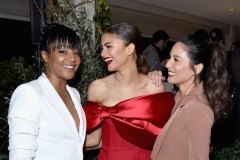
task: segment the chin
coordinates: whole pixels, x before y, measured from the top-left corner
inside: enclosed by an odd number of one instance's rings
[[[108,68],[108,72],[113,72],[116,71],[110,68]]]
[[[169,82],[167,83],[176,84],[176,80],[175,82],[173,77],[168,77],[167,81]]]
[[[66,80],[70,80],[74,79],[75,76],[73,75],[69,75],[64,77]]]

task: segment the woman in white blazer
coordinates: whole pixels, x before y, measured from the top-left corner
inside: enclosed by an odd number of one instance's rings
[[[9,160],[21,160],[25,159],[44,160],[83,160],[83,146],[85,138],[86,128],[86,119],[80,101],[80,96],[77,90],[67,85],[67,81],[73,78],[76,71],[80,64],[80,39],[73,30],[61,25],[55,25],[53,26],[49,26],[42,38],[41,54],[44,61],[44,73],[36,80],[21,85],[16,88],[11,98],[8,115],[9,131]]]

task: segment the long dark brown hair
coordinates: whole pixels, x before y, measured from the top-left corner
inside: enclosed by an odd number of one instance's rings
[[[227,57],[225,46],[220,43],[215,42],[209,43],[206,41],[193,34],[188,34],[181,37],[178,41],[185,45],[185,49],[190,60],[190,66],[195,74],[195,79],[199,78],[203,82],[204,88],[206,94],[212,110],[213,111],[215,120],[219,119],[223,116],[227,115],[231,108],[231,97],[229,92],[230,76],[226,69],[226,55]],[[201,63],[203,64],[203,68],[201,72],[197,75],[195,70],[193,66]]]

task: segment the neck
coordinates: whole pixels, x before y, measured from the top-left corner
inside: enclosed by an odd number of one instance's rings
[[[55,78],[57,77],[51,76],[47,78],[49,79],[49,80],[55,89],[59,94],[62,93],[66,92],[66,88],[67,82],[66,80],[62,80]]]
[[[160,52],[161,50],[161,46],[157,43],[153,43],[159,50]]]
[[[115,82],[117,84],[123,86],[132,86],[138,84],[138,82],[140,78],[140,72],[139,74],[136,70],[135,72],[130,71],[126,71],[124,72],[116,72],[114,76]]]
[[[179,90],[183,98],[184,97],[187,95],[189,95],[187,94],[201,82],[198,81],[194,81],[189,84],[184,86],[183,85],[179,85]]]

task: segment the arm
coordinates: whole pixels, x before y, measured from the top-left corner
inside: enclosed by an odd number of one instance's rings
[[[86,135],[85,148],[85,150],[90,150],[99,149],[101,146],[101,137],[102,133],[101,128],[100,126],[99,128],[95,130],[89,134]],[[100,87],[104,85],[102,85],[100,80],[95,80],[89,85],[88,92],[88,100],[90,101],[99,102],[100,100],[100,96],[101,90],[104,88]]]
[[[27,85],[20,85],[14,92],[11,98],[8,115],[9,133],[9,160],[14,159],[32,159],[35,157],[35,153],[37,149],[37,145],[36,138],[38,135],[39,128],[40,110],[39,104],[38,102],[38,98],[33,88]]]
[[[101,140],[98,146],[94,147],[89,147],[85,148],[85,151],[88,151],[100,149],[102,145],[102,140]]]
[[[196,106],[192,107],[188,114],[186,121],[187,130],[188,134],[188,141],[190,148],[189,147],[190,153],[189,157],[191,160],[196,159],[202,159],[207,160],[209,159],[210,147],[210,142],[211,130],[214,119],[213,117],[213,113],[208,106],[206,106],[202,104],[199,105],[201,106]]]
[[[102,145],[101,141],[102,143],[101,136],[101,128],[99,128],[97,129],[91,133],[89,134],[87,134],[85,143],[84,147],[85,145],[85,150],[93,150],[101,148],[101,143]]]

